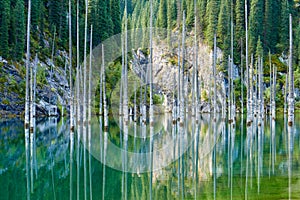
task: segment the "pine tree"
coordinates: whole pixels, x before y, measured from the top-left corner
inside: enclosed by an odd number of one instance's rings
[[[262,39],[263,37],[263,0],[255,0],[251,1],[251,6],[249,20],[249,49],[250,53],[255,53],[256,45],[259,35]]]
[[[0,6],[0,39],[1,43],[0,48],[0,55],[5,58],[8,58],[9,52],[9,42],[8,44],[9,37],[8,32],[9,34],[9,28],[10,10],[10,1],[8,0],[3,0]]]
[[[37,28],[39,25],[40,19],[40,15],[42,10],[40,10],[41,5],[40,4],[42,3],[41,0],[36,0],[32,2],[32,15],[31,19],[32,23],[31,22],[32,26],[32,30],[35,36],[37,33]]]
[[[25,24],[24,1],[22,0],[17,0],[16,5],[14,10],[15,18],[15,27],[16,33],[15,31],[16,36],[14,52],[14,57],[17,61],[21,60],[24,51],[25,39],[24,34],[25,36]]]

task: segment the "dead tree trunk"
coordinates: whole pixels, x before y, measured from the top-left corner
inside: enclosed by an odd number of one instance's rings
[[[30,35],[31,17],[31,0],[29,0],[28,3],[28,9],[27,26],[27,43],[26,60],[26,84],[25,101],[25,128],[29,128],[30,119],[29,118],[29,77],[30,53]]]

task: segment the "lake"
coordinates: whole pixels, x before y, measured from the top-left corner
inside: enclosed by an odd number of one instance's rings
[[[103,119],[95,116],[87,127],[78,126],[73,134],[70,134],[69,119],[63,118],[45,118],[36,120],[36,125],[31,133],[24,129],[24,122],[17,118],[0,118],[0,199],[134,199],[282,199],[300,199],[300,114],[295,115],[295,122],[293,127],[288,127],[286,120],[282,115],[278,115],[276,120],[270,120],[268,115],[261,127],[255,118],[251,126],[246,126],[246,116],[238,115],[235,123],[229,123],[220,119],[214,121],[209,114],[204,114],[198,119],[189,116],[182,126],[172,123],[172,115],[157,115],[153,126],[131,120],[128,124],[124,124],[121,119],[110,119],[108,131],[103,129]]]

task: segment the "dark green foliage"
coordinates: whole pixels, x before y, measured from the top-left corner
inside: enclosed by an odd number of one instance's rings
[[[0,39],[1,43],[0,48],[0,55],[5,58],[8,58],[9,52],[9,46],[8,42],[9,38],[9,32],[10,14],[10,1],[8,0],[3,0],[0,4]]]
[[[159,11],[158,9],[157,23],[157,27],[162,28],[167,28],[167,16],[166,18],[167,14],[167,0],[160,0]]]
[[[212,0],[208,2],[206,12],[206,18],[208,26],[207,27],[206,34],[206,39],[208,43],[212,48],[213,44],[213,41],[214,33],[218,32],[217,31],[218,20],[219,8],[219,0]]]
[[[218,46],[222,48],[224,51],[223,58],[223,67],[224,69],[227,65],[227,60],[228,56],[230,53],[230,12],[230,7],[229,0],[221,0],[221,4],[219,16],[218,21],[217,33],[218,39]]]
[[[249,49],[250,53],[255,53],[257,42],[259,37],[263,38],[263,11],[264,1],[262,0],[252,0],[251,3],[250,13],[249,20]]]
[[[15,31],[15,37],[14,54],[14,58],[18,61],[21,59],[24,51],[25,39],[24,34],[25,36],[25,24],[24,4],[23,0],[17,0],[15,10],[14,8],[15,20],[15,25],[14,23]]]

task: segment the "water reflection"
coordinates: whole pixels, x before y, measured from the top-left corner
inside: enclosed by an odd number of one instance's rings
[[[253,117],[253,123],[247,126],[243,116],[237,116],[237,120],[231,123],[218,119],[214,122],[209,115],[203,115],[196,119],[192,117],[182,125],[173,123],[172,116],[158,116],[157,123],[153,127],[135,119],[126,125],[120,117],[121,131],[112,120],[108,131],[103,130],[102,118],[93,118],[85,133],[81,124],[77,123],[76,131],[70,135],[68,119],[60,119],[50,118],[37,120],[33,130],[23,130],[23,122],[14,119],[14,121],[0,120],[1,140],[0,165],[0,184],[12,183],[10,187],[1,187],[0,191],[5,199],[19,199],[25,196],[28,200],[37,198],[50,199],[196,199],[271,199],[300,199],[300,193],[299,132],[299,116],[296,115],[294,126],[288,126],[284,118],[279,116],[275,119],[269,118],[259,125],[259,120]],[[123,150],[120,155],[112,155],[111,144]],[[122,171],[107,166],[108,162],[118,165]],[[136,173],[132,173],[129,169],[137,169]],[[145,156],[135,156],[141,153]],[[25,177],[20,181],[21,176]]]

